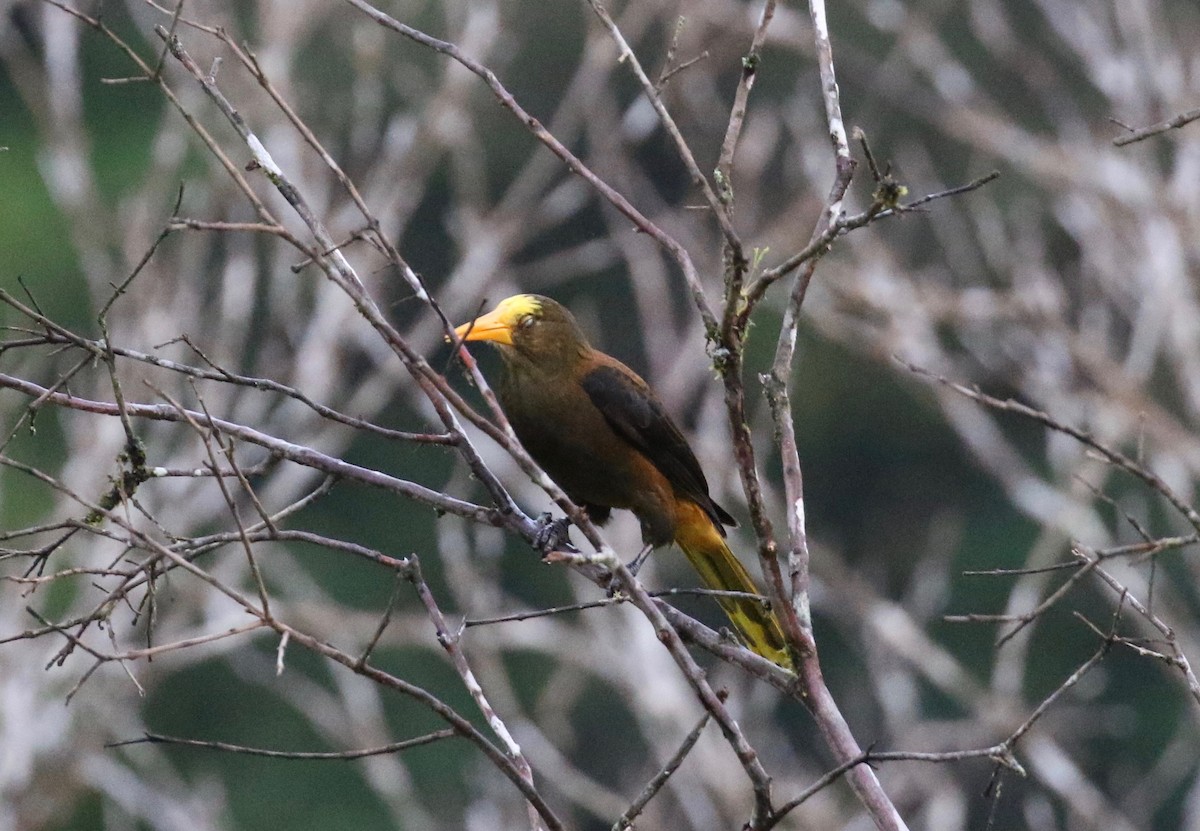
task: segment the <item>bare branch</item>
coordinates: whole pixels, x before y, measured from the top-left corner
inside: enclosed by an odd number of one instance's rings
[[[155,733],[146,733],[143,738],[111,743],[105,746],[111,748],[124,747],[140,744],[163,744],[217,750],[230,753],[251,755],[278,759],[299,760],[351,760],[373,756],[397,753],[457,736],[457,731],[452,728],[446,728],[414,738],[377,747],[357,750],[320,752],[280,751],[249,747],[217,741],[206,741],[167,736]]]
[[[1125,146],[1174,129],[1178,129],[1200,118],[1200,107],[1182,113],[1168,120],[1134,130],[1128,135],[1113,139],[1113,145],[1119,147]]]

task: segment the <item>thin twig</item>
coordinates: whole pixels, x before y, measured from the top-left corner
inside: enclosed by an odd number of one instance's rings
[[[488,524],[495,524],[496,516],[492,509],[457,499],[417,484],[347,462],[312,449],[279,439],[252,428],[190,410],[177,411],[173,406],[128,403],[125,408],[132,417],[163,421],[186,423],[188,419],[265,448],[272,453],[296,463],[345,479],[353,480],[392,491],[428,504],[437,509]],[[50,403],[71,409],[111,416],[118,416],[118,409],[111,403],[84,399],[61,393],[51,393],[46,397]],[[0,373],[0,388],[9,388],[34,397],[48,394],[48,390],[23,379]]]
[[[896,361],[913,373],[933,380],[965,397],[998,411],[1014,413],[1068,436],[1099,454],[1103,459],[1139,479],[1166,499],[1200,535],[1200,514],[1157,475],[1133,459],[1109,447],[1082,430],[1065,423],[1042,411],[1011,399],[1003,400],[988,395],[977,389],[962,385],[896,356]]]
[[[720,228],[734,262],[745,264],[742,243],[723,200],[714,190],[708,179],[700,169],[689,145],[663,102],[654,84],[645,71],[632,48],[600,0],[586,0],[618,47],[618,61],[628,64],[672,141],[679,157],[688,171],[693,182],[700,190]],[[699,307],[702,316],[708,306]]]
[[[232,753],[293,760],[351,760],[380,755],[392,754],[457,736],[458,732],[452,728],[445,728],[414,738],[378,747],[358,750],[319,752],[281,751],[250,747],[215,741],[206,741],[174,737],[148,732],[142,738],[105,744],[105,748],[116,748],[142,744],[163,744],[215,750]]]
[[[667,782],[670,777],[681,765],[696,743],[711,718],[711,714],[706,712],[684,739],[679,748],[655,775],[630,806],[613,825],[612,831],[626,831],[634,826],[634,821]]]
[[[1119,148],[1171,130],[1180,128],[1200,118],[1200,107],[1182,113],[1168,120],[1134,130],[1128,135],[1119,137],[1113,140],[1113,144]]]

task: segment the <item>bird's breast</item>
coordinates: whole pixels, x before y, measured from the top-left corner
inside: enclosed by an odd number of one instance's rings
[[[534,459],[574,502],[635,511],[645,532],[658,545],[670,540],[674,525],[672,488],[663,476],[645,456],[617,434],[577,382],[549,379],[523,381],[520,377],[507,379],[499,390],[500,403],[521,443]]]

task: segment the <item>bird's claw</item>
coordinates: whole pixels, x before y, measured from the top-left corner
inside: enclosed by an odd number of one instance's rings
[[[536,548],[544,553],[557,550],[576,552],[576,548],[571,544],[569,536],[570,521],[566,516],[555,520],[548,511],[539,516],[537,521],[538,527],[534,536],[533,543]]]
[[[647,543],[636,557],[628,563],[626,567],[632,576],[636,576],[647,559],[653,550],[653,546]]]
[[[636,557],[627,564],[626,568],[632,577],[636,577],[641,567],[644,563],[653,549],[652,545],[647,544],[639,553]],[[607,597],[612,598],[623,595],[623,584],[620,578],[615,574],[612,573],[607,591]]]

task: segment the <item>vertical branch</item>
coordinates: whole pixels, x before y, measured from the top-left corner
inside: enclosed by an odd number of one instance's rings
[[[800,311],[819,258],[814,255],[798,273],[788,302],[767,389],[783,471],[788,509],[789,542],[787,556],[791,605],[781,608],[785,631],[799,651],[797,670],[806,701],[824,737],[841,764],[861,756],[861,750],[824,681],[811,628],[808,593],[809,554],[805,521],[802,471],[795,440],[790,397],[791,364],[794,357]],[[841,111],[824,0],[809,0],[810,14],[814,29],[829,135],[835,153],[835,179],[822,214],[811,236],[816,240],[834,226],[841,215],[843,199],[855,170]],[[856,765],[847,772],[848,780],[879,829],[891,831],[907,827],[869,765]]]
[[[847,134],[842,117],[840,105],[840,95],[834,67],[832,45],[829,32],[824,0],[809,0],[810,16],[813,24],[822,88],[822,94],[829,130],[829,136],[834,148],[839,175],[843,167],[854,167],[849,148]],[[835,215],[840,214],[841,197],[832,205]]]
[[[755,81],[767,32],[775,13],[776,0],[766,0],[748,52],[742,59],[742,69],[725,135],[721,147],[717,168],[719,179],[728,184],[727,210],[732,208],[732,170],[737,147],[745,121],[749,96]]]
[[[742,70],[714,175],[720,188],[720,195],[724,212],[732,219],[735,191],[733,183],[733,166],[737,148],[745,121],[749,97],[757,76],[763,43],[776,9],[776,0],[765,0],[759,22],[753,35],[749,51],[742,59]],[[730,256],[727,261],[725,300],[722,325],[727,338],[743,302],[741,296],[748,266],[743,257],[740,262],[736,256]]]
[[[802,471],[800,464],[791,407],[790,388],[801,308],[820,257],[812,256],[797,273],[781,327],[771,371],[765,378],[765,388],[775,427],[775,439],[780,453],[788,512],[787,519],[789,534],[788,559],[789,593],[792,601],[791,606],[802,629],[811,630],[811,623],[808,603],[809,567]],[[840,205],[853,173],[853,160],[839,170],[821,218],[813,232],[813,240],[821,237],[838,219],[835,206]]]

